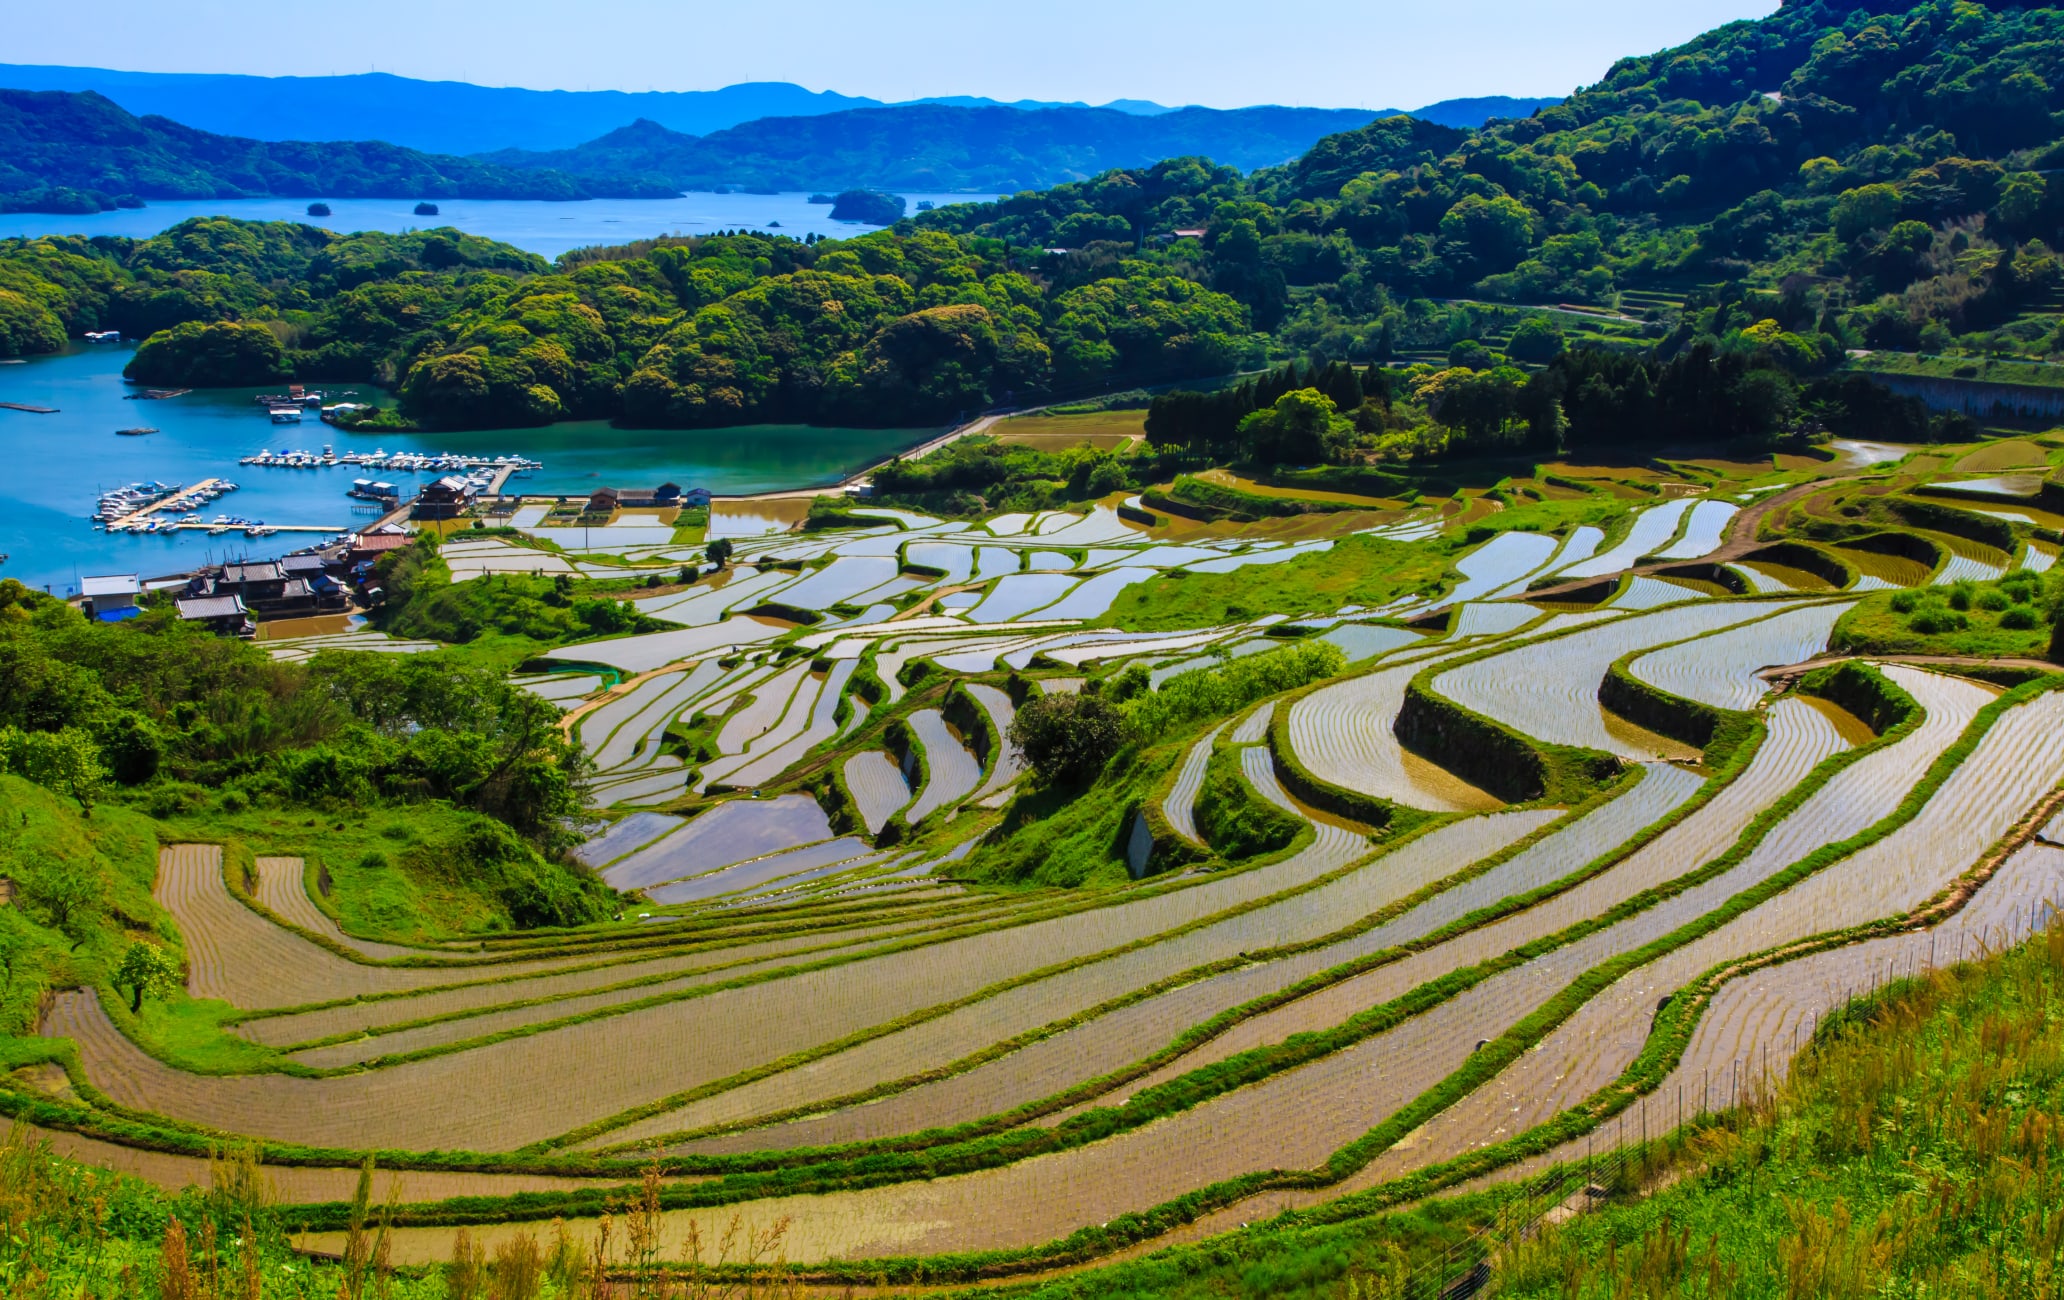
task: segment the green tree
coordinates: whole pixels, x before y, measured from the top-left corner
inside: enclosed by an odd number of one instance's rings
[[[1131,739],[1131,729],[1122,710],[1097,694],[1058,694],[1035,697],[1017,711],[1008,729],[1007,742],[1019,752],[1039,783],[1052,787],[1077,787],[1085,785],[1101,773],[1108,761]]]
[[[1240,422],[1238,433],[1243,456],[1258,465],[1319,464],[1335,457],[1353,440],[1353,422],[1336,414],[1333,401],[1313,388],[1303,388],[1284,394],[1267,410],[1253,412]]]
[[[76,950],[92,932],[94,920],[107,906],[107,889],[102,876],[91,866],[67,861],[33,849],[20,852],[15,867],[25,906],[40,922],[72,938],[72,948]]]
[[[727,538],[714,538],[707,542],[704,549],[705,556],[714,567],[721,568],[727,566],[734,549],[732,541]]]
[[[1847,191],[1835,201],[1831,213],[1833,229],[1838,237],[1846,242],[1872,230],[1889,229],[1899,216],[1902,205],[1899,189],[1889,184],[1871,184]]]
[[[1545,364],[1564,350],[1565,339],[1558,327],[1546,317],[1536,316],[1522,321],[1513,331],[1506,345],[1506,354],[1511,360],[1533,364]]]
[[[96,745],[86,732],[69,727],[56,731],[22,731],[10,726],[0,729],[0,760],[7,769],[47,788],[68,793],[78,802],[84,814],[90,817],[92,805],[108,776]]]
[[[180,973],[177,967],[157,945],[143,941],[133,941],[125,952],[113,976],[113,982],[117,989],[130,989],[130,1009],[133,1014],[139,1012],[143,998],[150,994],[165,996],[180,987]]]

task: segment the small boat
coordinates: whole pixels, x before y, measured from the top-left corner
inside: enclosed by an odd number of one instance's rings
[[[269,412],[272,423],[279,424],[298,423],[302,418],[302,411],[296,407],[282,407],[273,409]]]
[[[121,429],[116,430],[117,436],[138,436],[156,433],[160,431],[154,427],[141,426]]]

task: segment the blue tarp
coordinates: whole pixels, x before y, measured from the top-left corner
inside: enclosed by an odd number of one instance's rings
[[[96,612],[95,616],[98,621],[110,623],[124,621],[139,616],[142,611],[140,607],[133,605]]]

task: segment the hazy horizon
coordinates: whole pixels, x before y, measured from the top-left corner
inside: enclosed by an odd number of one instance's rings
[[[396,0],[365,0],[356,23],[294,50],[298,62],[283,67],[278,43],[247,38],[278,23],[278,8],[251,0],[215,0],[167,29],[160,8],[131,0],[107,0],[96,6],[49,12],[15,36],[7,61],[140,72],[316,76],[379,72],[420,79],[544,90],[705,91],[745,82],[782,82],[889,101],[955,96],[1101,103],[1122,99],[1225,108],[1264,104],[1342,108],[1414,107],[1447,99],[1496,95],[1558,96],[1600,78],[1617,58],[1678,44],[1722,23],[1772,13],[1774,0],[1695,0],[1664,7],[1623,0],[1461,0],[1435,9],[1388,0],[1357,6],[1338,0],[1293,0],[1262,15],[1222,0],[1147,0],[1116,10],[1075,0],[1058,0],[1035,27],[932,0],[906,0],[890,25],[821,0],[799,0],[782,17],[780,42],[765,41],[760,10],[660,4],[658,0],[600,0],[582,8],[583,24],[568,28],[563,12],[533,0],[494,5],[467,0],[430,9]]]

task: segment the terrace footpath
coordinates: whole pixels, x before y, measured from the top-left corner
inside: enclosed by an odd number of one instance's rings
[[[1718,549],[1698,559],[1699,564],[1724,564],[1741,558],[1768,543],[1759,538],[1761,523],[1772,511],[1827,489],[1830,485],[1859,477],[1855,475],[1844,475],[1808,481],[1788,490],[1768,496],[1741,509],[1730,522],[1727,539]],[[1615,574],[1566,581],[1549,587],[1521,592],[1505,599],[1524,601],[1552,600],[1557,596],[1593,587]],[[1652,574],[1661,570],[1680,567],[1688,561],[1668,560],[1633,566],[1621,572],[1636,575]]]

